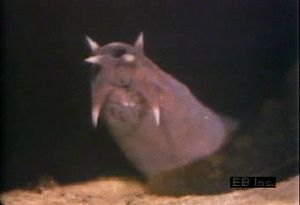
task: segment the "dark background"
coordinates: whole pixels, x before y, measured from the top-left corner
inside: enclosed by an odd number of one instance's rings
[[[290,69],[296,63],[297,49],[298,0],[268,0],[264,1],[252,0],[223,0],[147,1],[129,0],[125,1],[109,0],[40,1],[3,0],[2,5],[2,21],[1,102],[2,117],[1,172],[1,189],[7,189],[32,183],[42,176],[50,176],[61,182],[71,182],[89,179],[105,174],[137,174],[122,155],[104,130],[99,131],[101,136],[95,137],[91,126],[90,113],[89,66],[81,61],[90,54],[84,39],[86,33],[103,45],[112,41],[121,41],[132,43],[140,31],[145,31],[145,53],[163,69],[188,85],[197,97],[217,111],[242,121],[257,113],[265,100],[271,98],[282,100],[286,95],[287,84],[286,77]]]

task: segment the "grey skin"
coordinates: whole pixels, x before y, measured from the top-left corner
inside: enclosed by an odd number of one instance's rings
[[[87,37],[93,55],[84,61],[94,64],[101,67],[101,71],[93,78],[92,85],[92,109],[94,126],[97,126],[99,117],[101,116],[112,134],[115,140],[128,158],[145,176],[149,177],[157,173],[174,169],[202,159],[216,152],[224,142],[228,133],[224,120],[195,98],[189,89],[183,84],[170,75],[163,71],[148,58],[143,54],[143,35],[141,34],[138,38],[133,46],[128,44],[115,42],[101,47],[94,41]]]

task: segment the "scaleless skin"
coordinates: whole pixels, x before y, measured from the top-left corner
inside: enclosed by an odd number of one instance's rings
[[[94,126],[96,126],[100,117],[103,118],[114,138],[125,154],[132,162],[145,176],[150,177],[157,173],[174,169],[204,158],[216,152],[225,141],[227,133],[226,124],[221,117],[197,100],[186,86],[162,70],[143,54],[143,35],[141,34],[138,38],[133,46],[124,43],[114,42],[101,47],[87,36],[87,39],[93,55],[84,61],[99,66],[101,70],[94,77],[92,83],[92,113]]]

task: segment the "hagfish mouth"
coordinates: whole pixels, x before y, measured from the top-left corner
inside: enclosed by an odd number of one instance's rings
[[[105,100],[102,100],[108,103],[112,103],[125,108],[134,108],[141,102],[136,102],[135,96],[130,96],[132,95],[125,91],[120,89],[110,95],[107,95]],[[100,103],[93,102],[92,111],[92,122],[94,127],[97,127],[102,107],[104,103]],[[160,107],[157,105],[153,105],[149,102],[150,107],[151,111],[151,115],[153,116],[153,120],[156,126],[160,126]]]

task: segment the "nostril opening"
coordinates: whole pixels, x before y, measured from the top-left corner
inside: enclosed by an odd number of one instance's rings
[[[118,58],[122,56],[126,53],[126,49],[122,48],[117,48],[119,49],[116,49],[113,55],[114,57]]]

